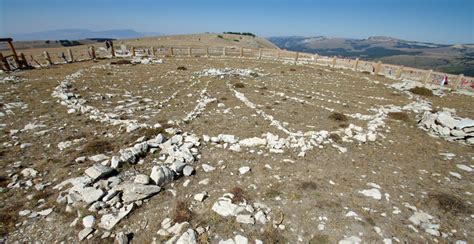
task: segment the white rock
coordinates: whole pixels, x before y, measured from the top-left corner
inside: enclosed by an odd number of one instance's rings
[[[245,237],[241,235],[237,235],[234,237],[235,243],[236,244],[248,244],[248,239]]]
[[[208,194],[207,192],[201,192],[203,193],[199,193],[195,195],[194,196],[194,200],[201,202],[206,198],[207,198]]]
[[[123,192],[122,196],[122,200],[126,203],[141,200],[150,196],[157,194],[161,190],[160,186],[152,185],[146,185],[134,183],[126,182],[114,188],[114,190],[121,191]]]
[[[455,120],[457,119],[452,118],[451,114],[448,112],[439,112],[436,121],[438,122],[442,125],[451,129],[452,129],[461,121]]]
[[[124,207],[117,213],[106,214],[101,217],[101,221],[98,225],[99,227],[104,229],[107,230],[111,230],[117,223],[131,212],[133,208],[133,203],[130,204]]]
[[[103,161],[109,159],[109,157],[103,154],[99,154],[97,155],[92,156],[87,158],[92,161],[97,162]]]
[[[197,243],[196,236],[196,234],[194,230],[190,228],[185,232],[184,232],[176,242],[176,244],[193,244]]]
[[[202,167],[205,172],[210,172],[216,169],[215,168],[215,167],[212,166],[207,164],[202,164]]]
[[[28,178],[32,178],[36,177],[38,173],[39,172],[32,168],[26,168],[22,170],[21,173],[24,176],[22,177]]]
[[[243,147],[252,147],[265,146],[267,142],[267,140],[263,138],[254,137],[252,138],[247,138],[239,141],[239,145]]]
[[[355,236],[349,236],[351,237],[343,238],[345,239],[339,241],[338,243],[341,244],[360,244],[362,241],[359,237]]]
[[[244,167],[239,168],[239,172],[241,175],[245,174],[251,170],[250,167],[246,166],[242,166]]]
[[[251,224],[251,225],[255,224],[255,219],[251,216],[253,215],[238,215],[236,216],[236,220],[238,223],[247,224]]]
[[[95,217],[93,215],[89,215],[87,216],[82,219],[82,223],[85,228],[92,228],[92,225],[93,227],[95,221]]]
[[[134,180],[134,184],[135,183],[146,185],[149,184],[150,180],[149,176],[144,174],[140,174],[136,176]]]
[[[172,170],[165,166],[154,166],[151,173],[150,178],[154,181],[156,185],[161,186],[162,186],[174,180],[174,173]]]
[[[474,171],[473,170],[472,168],[466,165],[462,164],[457,164],[457,168],[458,168],[465,171],[470,172]]]
[[[111,168],[100,163],[97,163],[85,170],[85,174],[91,178],[95,181],[96,181],[105,177],[113,173],[114,171],[115,170]]]
[[[368,197],[371,197],[377,200],[381,200],[382,196],[382,195],[378,189],[374,188],[366,190],[364,190],[358,192]]]
[[[95,189],[94,187],[85,187],[78,192],[81,196],[84,201],[89,204],[99,200],[105,194],[103,190],[99,189]]]
[[[245,210],[245,208],[241,206],[231,203],[231,199],[225,198],[220,198],[218,201],[213,204],[212,209],[215,212],[224,217],[231,216],[235,216],[239,214]]]
[[[194,168],[192,166],[186,165],[183,169],[183,173],[185,176],[189,176],[192,175],[193,171],[194,173]]]
[[[38,214],[42,216],[46,216],[50,214],[53,210],[52,208],[49,208],[38,212]]]
[[[78,235],[79,241],[82,241],[83,240],[88,236],[94,231],[92,228],[85,228],[79,232]]]
[[[453,172],[449,172],[450,175],[456,178],[461,179],[462,179],[461,175],[459,173]]]

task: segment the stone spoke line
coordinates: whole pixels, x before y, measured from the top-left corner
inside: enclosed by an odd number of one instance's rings
[[[207,92],[208,86],[211,81],[207,81],[205,87],[200,93],[200,97],[197,101],[197,103],[194,109],[190,112],[180,121],[178,121],[178,124],[183,123],[189,123],[193,120],[201,115],[205,110],[208,104],[217,101],[217,99],[210,96]]]

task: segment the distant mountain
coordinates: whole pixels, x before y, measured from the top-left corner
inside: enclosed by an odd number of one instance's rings
[[[141,33],[134,30],[128,29],[120,30],[116,30],[94,31],[86,29],[61,29],[59,30],[55,30],[45,31],[30,33],[21,33],[11,34],[11,35],[15,41],[40,40],[78,40],[92,38],[101,38],[122,39],[137,38],[147,36],[156,36],[161,34],[159,33]]]
[[[395,38],[382,36],[376,36],[365,39],[337,38],[332,38],[321,36],[310,37],[292,36],[288,37],[271,37],[267,39],[282,49],[311,53],[315,53],[326,56],[336,56],[354,58],[359,58],[367,60],[381,60],[382,62],[418,68],[439,70],[437,71],[457,74],[462,73],[470,76],[474,76],[474,44],[449,45],[403,40]]]

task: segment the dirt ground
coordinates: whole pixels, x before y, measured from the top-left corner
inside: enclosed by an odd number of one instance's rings
[[[284,137],[291,133],[325,130],[331,132],[331,142],[306,151],[303,157],[297,149],[286,148],[283,153],[272,153],[266,147],[244,148],[240,151],[233,151],[220,144],[202,142],[199,151],[201,157],[194,165],[195,175],[181,177],[164,187],[161,192],[145,201],[115,226],[112,233],[129,233],[133,244],[168,240],[157,234],[163,220],[172,217],[178,202],[184,202],[192,212],[188,220],[192,228],[208,227],[207,231],[197,236],[200,243],[215,243],[241,234],[252,242],[257,239],[267,243],[334,243],[351,236],[359,237],[364,243],[420,243],[470,241],[474,240],[473,207],[473,172],[460,169],[457,164],[474,166],[474,147],[433,137],[416,126],[417,114],[407,110],[402,118],[388,116],[377,130],[379,134],[374,142],[341,141],[340,131],[352,124],[367,129],[367,122],[350,116],[356,114],[371,115],[380,106],[403,106],[417,100],[387,86],[398,81],[379,76],[307,64],[286,64],[278,61],[231,58],[164,58],[162,64],[110,65],[110,60],[91,61],[55,66],[49,69],[20,71],[0,77],[15,76],[15,82],[0,83],[1,138],[0,165],[3,169],[0,173],[0,230],[3,242],[78,242],[77,236],[82,227],[81,223],[71,228],[70,224],[76,217],[90,214],[86,208],[70,213],[56,201],[59,192],[52,187],[67,179],[81,175],[93,162],[76,162],[75,158],[103,153],[110,156],[150,132],[145,129],[128,132],[122,127],[96,121],[78,112],[71,113],[50,94],[68,76],[80,70],[83,74],[72,82],[72,90],[100,111],[117,114],[121,119],[136,119],[139,123],[168,125],[199,136],[229,134],[244,139],[270,133]],[[239,224],[234,218],[218,216],[211,208],[218,198],[238,187],[244,198],[249,203],[261,202],[271,208],[269,224]],[[474,118],[474,97],[447,92],[445,97],[422,97],[433,104],[433,109],[452,108],[461,117]],[[129,175],[148,174],[159,154],[148,154],[142,164],[128,166]],[[427,233],[424,227],[408,220],[419,211],[433,216],[425,225],[438,225],[439,236]],[[198,73],[208,69],[222,69],[227,68],[253,70],[253,75],[215,76]],[[201,93],[216,99],[206,105],[203,111],[190,121],[184,123],[184,118],[197,107],[202,99]],[[32,218],[18,214],[23,210],[38,210],[54,208],[49,215]],[[113,242],[113,237],[101,239],[103,231],[98,228],[88,242]],[[26,168],[32,168],[39,172],[28,187],[28,179],[19,172]],[[379,200],[366,196],[360,192],[368,189],[378,189],[382,195]],[[58,143],[81,138],[70,147],[59,151]],[[201,202],[193,200],[194,195],[204,191],[210,196]],[[22,183],[19,188],[8,188],[15,174]],[[282,124],[287,133],[270,121],[265,115]],[[246,105],[238,94],[243,94],[255,107]],[[215,167],[214,171],[204,172],[202,163]],[[348,116],[336,121],[332,115],[337,112]],[[249,166],[251,171],[240,175],[239,168]],[[30,123],[43,126],[21,131]],[[33,185],[49,183],[41,191]],[[348,152],[341,152],[334,144],[345,148]],[[451,171],[460,174],[460,178],[452,176]],[[209,179],[206,185],[200,181]]]

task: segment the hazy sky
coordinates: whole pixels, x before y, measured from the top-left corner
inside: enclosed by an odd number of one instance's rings
[[[442,43],[474,43],[474,0],[302,0],[220,0],[175,0],[171,1],[147,0],[126,1],[122,0],[0,0],[0,36],[13,33],[22,33],[69,28],[85,28],[93,30],[126,29],[133,29],[140,32],[157,32],[169,34],[231,31],[252,32],[263,37],[289,35],[344,37],[361,38],[378,35],[390,36],[404,39]]]

